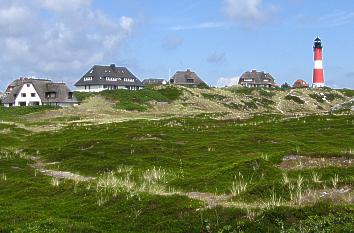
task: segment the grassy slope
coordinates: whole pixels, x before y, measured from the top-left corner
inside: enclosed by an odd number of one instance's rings
[[[179,176],[170,180],[168,185],[180,190],[229,193],[234,176],[241,172],[247,180],[252,176],[254,181],[238,199],[246,202],[267,201],[273,189],[284,199],[289,198],[282,183],[282,172],[275,165],[279,163],[282,157],[297,150],[304,154],[310,153],[339,154],[354,148],[354,121],[352,115],[346,116],[311,116],[306,118],[285,120],[279,116],[261,116],[246,120],[217,121],[204,116],[184,119],[168,119],[157,121],[133,121],[95,126],[86,126],[72,125],[59,131],[34,134],[7,124],[0,124],[0,148],[25,148],[29,154],[39,153],[47,162],[59,161],[60,169],[91,175],[96,175],[103,171],[116,168],[120,165],[130,165],[142,170],[157,166],[175,173],[183,172],[183,177]],[[230,225],[230,229],[251,232],[265,232],[280,231],[282,227],[298,233],[300,222],[304,229],[318,229],[324,228],[331,232],[349,232],[353,227],[354,205],[334,206],[329,202],[298,208],[280,207],[262,211],[254,220],[249,220],[247,211],[235,208],[221,208],[197,211],[201,206],[198,202],[179,196],[163,197],[144,194],[140,200],[136,198],[127,199],[123,192],[103,206],[97,206],[97,195],[93,189],[87,190],[84,184],[76,188],[74,183],[68,181],[58,187],[50,186],[51,179],[35,173],[26,160],[15,158],[10,160],[0,158],[0,175],[5,174],[8,179],[0,179],[0,232],[194,232],[207,232],[208,227],[214,232],[226,225]],[[354,186],[354,172],[352,168],[329,168],[322,169],[309,169],[288,172],[290,179],[295,180],[301,173],[309,187],[317,187],[311,180],[311,174],[314,170],[320,174],[325,185],[330,186],[333,175],[338,174],[341,180],[340,186],[347,185]],[[31,108],[0,111],[0,120],[10,121],[14,119],[19,122],[16,111],[26,114],[32,112]],[[222,98],[217,96],[206,96],[210,98]],[[262,159],[266,154],[270,159]]]
[[[181,165],[187,178],[177,179],[173,182],[176,188],[212,192],[227,192],[233,177],[247,162],[251,164],[243,172],[248,173],[247,169],[252,167],[252,163],[260,159],[262,154],[267,154],[275,161],[297,149],[306,152],[328,152],[339,153],[350,150],[354,145],[353,124],[351,116],[343,117],[326,117],[309,117],[298,120],[290,120],[282,121],[277,117],[259,118],[243,121],[221,121],[199,118],[181,120],[177,119],[157,121],[132,121],[116,124],[82,127],[73,126],[57,133],[45,133],[34,136],[28,141],[28,148],[32,150],[38,150],[43,157],[49,161],[60,161],[62,168],[68,169],[88,175],[95,175],[107,169],[115,169],[118,165],[123,164],[145,169],[154,166],[167,168],[177,172]],[[271,162],[261,161],[265,169],[270,169],[270,173],[265,173],[266,178],[272,180],[275,174],[281,179],[281,172],[273,169]]]
[[[61,161],[60,168],[92,175],[105,169],[115,169],[119,164],[132,165],[143,170],[154,165],[177,171],[182,164],[185,176],[171,181],[168,185],[188,191],[196,190],[214,192],[228,192],[234,175],[241,171],[248,179],[252,174],[257,181],[240,198],[245,201],[264,200],[268,198],[274,186],[285,199],[287,194],[282,193],[281,172],[272,165],[280,161],[281,156],[286,155],[297,148],[304,152],[327,152],[340,153],[351,148],[353,144],[353,120],[351,116],[337,117],[309,117],[299,120],[279,121],[277,117],[267,119],[259,118],[239,122],[231,121],[217,121],[204,118],[151,122],[145,121],[85,127],[73,127],[54,133],[43,133],[15,142],[12,146],[17,146],[22,141],[21,147],[33,152],[39,150],[40,154],[49,161]],[[8,176],[7,181],[0,181],[1,227],[5,232],[15,229],[59,229],[59,232],[100,232],[104,231],[133,232],[201,232],[203,225],[199,219],[209,219],[211,227],[215,229],[227,224],[248,231],[258,230],[267,231],[262,225],[267,224],[267,229],[278,229],[283,224],[287,225],[288,218],[296,222],[302,220],[314,224],[307,217],[320,215],[327,216],[332,213],[336,216],[347,215],[353,211],[349,206],[344,208],[322,204],[313,209],[305,208],[307,212],[303,215],[303,209],[280,208],[263,212],[260,222],[250,222],[244,219],[246,214],[244,210],[220,208],[216,210],[195,211],[200,207],[197,203],[182,197],[163,197],[144,195],[141,200],[133,199],[126,200],[123,194],[101,207],[96,205],[97,198],[94,192],[88,191],[83,187],[75,194],[73,183],[69,182],[57,188],[50,186],[50,179],[40,175],[34,176],[34,171],[26,165],[26,160],[2,161],[1,170]],[[350,169],[329,168],[316,170],[327,180],[335,173],[340,175],[343,184],[353,184],[354,172]],[[288,173],[291,178],[296,178],[299,173],[310,180],[310,171],[296,171]],[[261,153],[270,155],[269,161],[260,160]],[[254,174],[253,167],[257,161],[260,169]],[[25,131],[17,130],[19,135],[29,135]],[[159,138],[159,140],[143,140],[144,137]],[[274,221],[274,215],[279,222]],[[347,221],[343,226],[349,226]],[[133,147],[134,153],[130,154]]]
[[[109,91],[104,91],[98,94],[115,103],[115,107],[118,109],[128,110],[130,111],[134,110],[139,111],[143,111],[147,110],[151,106],[149,102],[151,101],[166,102],[171,102],[179,98],[182,93],[182,91],[172,86],[168,86],[168,87],[161,89],[156,90],[152,87],[148,87],[138,91],[119,90]],[[79,101],[84,101],[90,97],[94,96],[96,94],[88,93],[75,93],[75,95]]]
[[[91,96],[99,95],[114,103],[115,108],[131,111],[148,111],[153,109],[154,105],[153,101],[160,102],[167,102],[170,110],[172,114],[178,115],[180,111],[188,111],[192,112],[197,109],[206,112],[219,112],[223,113],[227,112],[248,113],[280,113],[279,107],[284,113],[319,113],[329,111],[334,105],[348,101],[352,92],[348,90],[341,90],[323,89],[319,90],[311,89],[296,89],[294,90],[245,88],[235,87],[220,89],[211,88],[207,89],[203,89],[197,88],[193,89],[171,86],[151,86],[139,91],[133,92],[125,90],[105,91],[98,94],[76,93],[77,98],[82,101],[89,101]]]

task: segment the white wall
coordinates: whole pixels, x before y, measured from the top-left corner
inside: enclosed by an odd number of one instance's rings
[[[87,85],[85,90],[85,86],[77,86],[76,89],[77,92],[100,92],[105,90],[109,90],[107,86],[107,88],[104,88],[104,85],[91,85]],[[117,89],[129,89],[125,87],[127,86],[117,86]],[[130,90],[137,90],[137,87],[133,86],[132,86]],[[90,88],[88,87],[90,86]]]
[[[15,100],[15,106],[20,106],[19,102],[26,102],[26,106],[29,106],[30,102],[39,102],[39,105],[42,105],[42,102],[35,89],[32,84],[28,83],[28,84],[25,83],[22,88]],[[35,97],[31,97],[32,92],[33,93],[35,93]],[[22,97],[23,92],[25,95],[26,93],[26,97]]]
[[[103,85],[86,85],[86,89],[85,90],[85,86],[80,86],[76,87],[76,91],[81,92],[100,92],[106,89],[103,88]]]

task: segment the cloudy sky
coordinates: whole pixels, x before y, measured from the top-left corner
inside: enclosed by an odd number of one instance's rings
[[[153,77],[168,79],[169,71],[183,70],[189,68],[195,71],[211,85],[232,85],[244,71],[253,69],[269,71],[276,79],[278,83],[291,82],[299,78],[311,81],[313,62],[312,43],[316,36],[320,36],[324,44],[324,62],[327,85],[334,87],[345,87],[354,88],[354,45],[352,41],[354,34],[354,5],[352,0],[324,1],[284,0],[113,0],[0,0],[0,88],[4,89],[10,80],[23,76],[33,76],[67,82],[71,85],[77,80],[94,64],[114,64],[126,66],[141,79]]]

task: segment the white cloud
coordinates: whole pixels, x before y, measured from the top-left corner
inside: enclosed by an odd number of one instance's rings
[[[325,15],[319,18],[319,20],[320,24],[325,26],[332,27],[342,26],[350,23],[353,22],[354,18],[354,12],[338,11],[336,11],[330,14],[326,15]]]
[[[223,8],[224,12],[235,22],[242,25],[247,26],[252,26],[259,23],[266,22],[276,10],[276,8],[274,5],[270,5],[264,6],[263,0],[224,0]]]
[[[207,59],[207,62],[212,63],[221,63],[225,61],[226,60],[226,56],[225,53],[221,53],[215,52],[211,54],[207,57],[206,61]]]
[[[227,24],[223,22],[203,22],[205,23],[201,23],[187,26],[174,26],[169,28],[169,30],[176,31],[192,30],[209,29],[215,29],[227,27]]]
[[[125,30],[127,33],[131,34],[133,30],[134,26],[134,20],[132,18],[124,16],[122,16],[120,20],[120,25],[124,31]]]
[[[67,12],[71,11],[72,12],[76,11],[81,8],[86,7],[87,7],[91,4],[91,0],[37,0],[38,4],[47,9],[47,10],[59,12]]]
[[[169,36],[165,38],[164,39],[162,43],[162,48],[163,48],[167,50],[172,50],[176,49],[181,46],[184,42],[184,38],[183,38],[179,36]]]
[[[9,1],[5,0],[0,2],[0,49],[3,54],[0,58],[0,69],[7,72],[1,72],[2,80],[8,82],[21,75],[33,75],[47,77],[60,80],[65,79],[77,80],[92,64],[112,62],[117,58],[117,54],[122,43],[134,32],[135,22],[133,18],[126,16],[122,16],[117,18],[109,16],[93,8],[90,0],[19,0]]]
[[[229,87],[235,85],[237,85],[239,81],[239,77],[229,77],[231,78],[220,77],[217,82],[217,86],[220,87],[225,87],[225,86]]]

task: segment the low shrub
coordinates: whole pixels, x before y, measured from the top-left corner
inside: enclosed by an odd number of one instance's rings
[[[293,101],[299,104],[301,104],[301,105],[305,103],[305,101],[300,98],[296,96],[291,95],[287,95],[285,98],[286,100]]]

